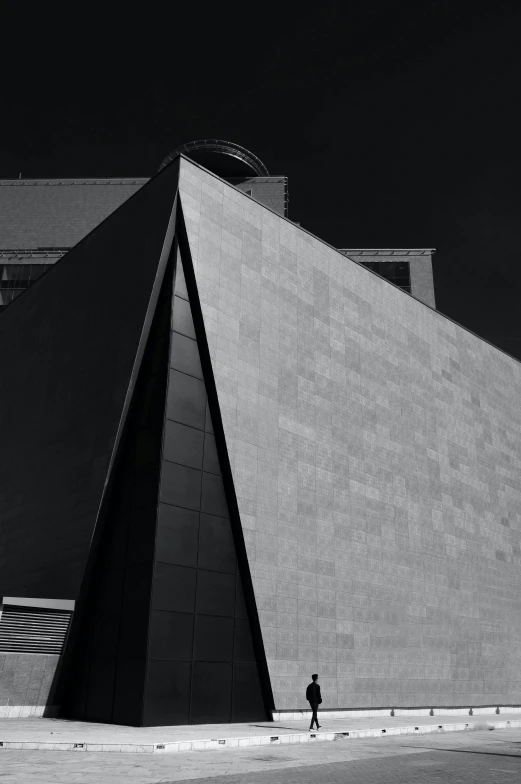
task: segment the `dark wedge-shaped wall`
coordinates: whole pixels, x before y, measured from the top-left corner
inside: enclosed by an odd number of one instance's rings
[[[172,237],[168,235],[177,185],[177,168],[173,165],[152,180],[74,248],[0,316],[0,365],[8,370],[0,379],[0,595],[71,599],[77,597],[112,454],[153,293],[159,266]]]

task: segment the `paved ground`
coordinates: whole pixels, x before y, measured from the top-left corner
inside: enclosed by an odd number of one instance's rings
[[[161,743],[189,740],[216,739],[273,735],[284,735],[308,731],[310,720],[245,723],[238,724],[200,725],[160,727],[134,727],[57,719],[31,718],[15,719],[0,719],[0,741],[26,741],[30,742],[132,744]],[[344,718],[340,720],[320,718],[322,732],[336,732],[377,728],[407,727],[464,723],[485,723],[489,721],[520,721],[520,713],[491,713],[483,716],[442,715],[417,717],[405,716],[400,717]]]
[[[244,749],[191,752],[169,755],[24,751],[0,750],[0,784],[124,784],[166,784],[170,782],[199,781],[209,784],[385,784],[392,781],[400,784],[518,784],[521,780],[521,733],[518,729],[464,732],[441,735],[394,737],[372,740],[341,740],[331,743]]]

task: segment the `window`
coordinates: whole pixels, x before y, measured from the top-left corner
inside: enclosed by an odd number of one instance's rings
[[[24,291],[38,278],[53,266],[53,264],[2,264],[0,267],[0,310],[5,307]]]
[[[373,271],[379,275],[397,286],[403,290],[411,294],[410,270],[410,266],[409,262],[399,261],[362,261],[361,265]]]

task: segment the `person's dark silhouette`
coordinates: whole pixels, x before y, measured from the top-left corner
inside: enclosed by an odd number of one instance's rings
[[[306,698],[310,704],[312,712],[312,717],[310,726],[310,730],[313,730],[313,725],[315,722],[317,731],[320,727],[317,715],[318,707],[322,702],[320,686],[317,682],[318,674],[312,674],[312,683],[309,684],[306,690]]]

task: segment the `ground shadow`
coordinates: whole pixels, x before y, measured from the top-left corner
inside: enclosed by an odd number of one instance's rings
[[[491,756],[500,756],[516,758],[521,760],[521,754],[511,754],[500,752],[475,751],[467,749],[444,749],[432,747],[423,747],[425,751],[429,751],[454,753],[473,754]],[[414,746],[405,746],[405,748],[412,748],[417,749],[422,747]]]

